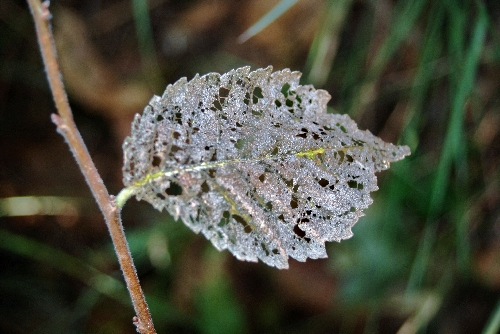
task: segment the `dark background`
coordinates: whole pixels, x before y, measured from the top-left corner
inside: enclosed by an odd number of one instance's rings
[[[302,82],[328,90],[332,96],[329,106],[337,112],[350,114],[360,125],[387,141],[411,146],[412,155],[379,175],[379,191],[373,193],[374,203],[353,229],[354,238],[327,246],[329,258],[301,263],[291,260],[290,270],[280,271],[261,264],[237,262],[227,251],[217,253],[206,239],[148,205],[130,199],[123,211],[124,225],[158,333],[397,333],[464,333],[497,332],[488,320],[500,315],[500,200],[499,172],[500,138],[500,3],[496,1],[402,1],[300,0],[258,34],[240,45],[237,38],[280,2],[265,0],[148,1],[149,10],[143,10],[144,1],[77,1],[52,1],[53,27],[63,75],[77,124],[110,193],[117,194],[121,188],[121,143],[130,130],[131,117],[142,110],[153,94],[161,94],[168,83],[200,73],[223,72],[241,66],[287,68],[303,71]],[[32,21],[25,1],[1,0],[0,11],[0,333],[133,333],[133,311],[103,219],[68,149],[49,118],[55,109],[46,81]]]

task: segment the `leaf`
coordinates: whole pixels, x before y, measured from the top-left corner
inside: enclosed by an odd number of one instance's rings
[[[124,184],[132,189],[138,200],[144,199],[160,210],[165,209],[176,218],[180,219],[196,233],[202,232],[218,250],[229,249],[239,260],[254,261],[261,260],[272,267],[287,268],[289,255],[300,261],[326,257],[325,241],[339,241],[352,236],[351,228],[371,202],[370,192],[378,189],[375,172],[389,168],[390,162],[399,160],[410,153],[409,148],[384,142],[367,131],[358,130],[356,124],[347,115],[327,114],[326,104],[330,97],[326,91],[299,85],[300,72],[292,72],[287,69],[272,73],[272,67],[251,72],[248,66],[223,74],[211,73],[201,77],[197,75],[189,82],[185,77],[167,87],[162,97],[154,96],[142,115],[137,115],[132,125],[132,134],[124,141]]]

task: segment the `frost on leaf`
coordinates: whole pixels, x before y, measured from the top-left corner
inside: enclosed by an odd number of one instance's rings
[[[409,148],[384,142],[367,131],[361,131],[347,115],[327,114],[326,105],[331,96],[325,91],[299,85],[300,72],[292,72],[287,69],[272,73],[272,67],[251,72],[248,66],[223,74],[211,73],[188,81],[184,78],[167,87],[162,97],[154,96],[142,115],[137,115],[132,125],[132,134],[124,141],[124,184],[134,188],[135,198],[146,200],[159,210],[165,209],[197,233],[202,232],[218,250],[229,249],[239,260],[254,261],[261,260],[272,267],[287,268],[289,256],[300,261],[326,257],[325,241],[339,241],[352,236],[351,228],[371,202],[370,192],[377,190],[375,172],[389,168],[390,162],[399,160],[410,154]]]

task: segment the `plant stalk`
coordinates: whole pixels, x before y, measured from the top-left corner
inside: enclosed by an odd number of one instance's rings
[[[75,124],[64,87],[57,59],[54,40],[51,30],[50,22],[49,1],[41,2],[37,0],[27,0],[35,23],[38,40],[48,79],[58,113],[51,116],[57,127],[57,131],[65,138],[80,168],[105,219],[132,301],[136,315],[133,321],[139,333],[146,334],[156,334],[151,317],[135,268],[125,236],[121,221],[121,211],[116,205],[114,196],[110,196],[99,174]]]

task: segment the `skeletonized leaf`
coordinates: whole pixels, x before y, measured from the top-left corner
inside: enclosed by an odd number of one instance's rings
[[[132,134],[124,141],[124,184],[134,189],[137,200],[144,199],[160,210],[165,209],[197,233],[201,231],[218,250],[229,249],[239,260],[254,261],[261,260],[272,267],[287,268],[289,256],[301,261],[326,257],[325,241],[339,241],[352,236],[351,228],[371,201],[370,192],[377,189],[375,172],[389,168],[390,163],[410,154],[409,148],[384,142],[367,131],[358,130],[356,124],[347,115],[327,114],[326,104],[330,97],[326,91],[299,85],[300,72],[292,72],[287,69],[272,73],[272,67],[251,72],[248,66],[223,74],[211,73],[188,81],[184,78],[167,87],[162,97],[154,96],[142,115],[137,115],[132,125]]]

